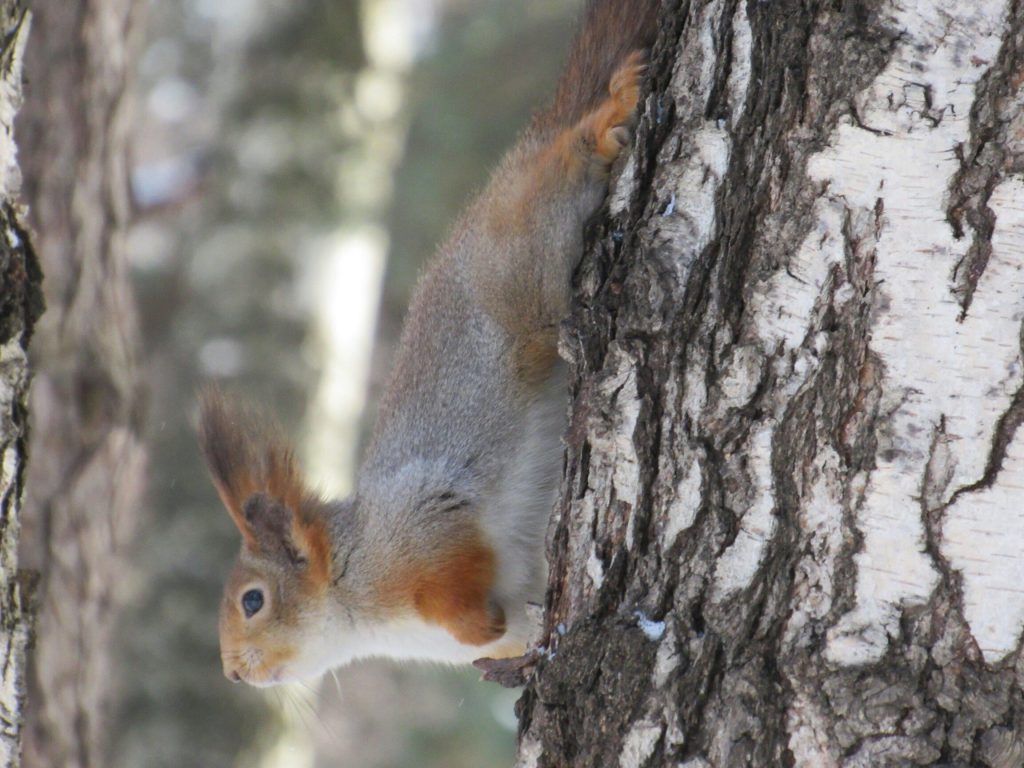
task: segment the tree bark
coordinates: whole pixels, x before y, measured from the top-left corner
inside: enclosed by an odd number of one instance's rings
[[[1024,432],[1017,430],[1024,417],[1024,1],[947,3],[858,0],[825,3],[697,1],[666,3],[635,151],[611,195],[609,216],[580,270],[577,309],[563,336],[563,352],[574,368],[563,493],[549,535],[550,580],[542,642],[520,707],[520,766],[1019,766],[1024,764]]]
[[[26,684],[26,655],[31,629],[31,580],[19,569],[18,546],[27,457],[29,375],[26,352],[36,322],[42,311],[41,274],[32,246],[21,220],[24,213],[17,202],[21,181],[13,135],[14,117],[21,104],[22,60],[30,25],[29,17],[19,1],[5,0],[0,3],[0,179],[0,768],[18,768]]]
[[[76,768],[103,765],[104,721],[114,681],[110,660],[112,618],[123,598],[124,566],[120,560],[141,495],[145,459],[141,440],[137,326],[131,295],[124,243],[130,212],[127,171],[129,79],[134,65],[136,3],[132,0],[35,0],[32,44],[26,53],[26,102],[19,124],[27,200],[43,270],[48,311],[41,321],[34,346],[32,462],[28,476],[22,551],[24,561],[41,572],[37,634],[31,669],[29,711],[24,751],[25,766]]]

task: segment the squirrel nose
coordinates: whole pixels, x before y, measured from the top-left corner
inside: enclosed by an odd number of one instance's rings
[[[237,670],[225,670],[225,675],[231,682],[236,683],[241,682],[241,678],[242,679]]]

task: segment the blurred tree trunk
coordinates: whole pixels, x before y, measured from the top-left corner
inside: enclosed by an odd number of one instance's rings
[[[612,195],[610,219],[580,271],[577,308],[562,346],[575,367],[564,491],[549,537],[550,581],[544,643],[520,706],[520,766],[1024,766],[1024,431],[1017,429],[1024,417],[1024,1],[941,3],[852,0],[825,3],[706,1],[668,3],[636,150]]]
[[[110,636],[125,574],[118,562],[139,503],[145,466],[139,426],[140,400],[136,358],[139,346],[124,245],[130,210],[127,170],[127,97],[135,56],[135,0],[34,0],[33,40],[26,53],[26,99],[18,126],[30,219],[44,273],[47,311],[38,328],[32,358],[36,374],[32,394],[33,426],[22,547],[23,562],[41,571],[36,643],[30,670],[29,711],[24,750],[24,764],[40,768],[102,766],[104,719],[111,694]]]
[[[22,60],[30,21],[19,1],[1,0],[0,5],[0,167],[0,768],[18,767],[26,683],[26,652],[30,634],[29,585],[18,568],[19,523],[24,491],[28,442],[28,386],[27,347],[42,307],[41,274],[27,234],[20,220],[23,213],[17,201],[21,182],[13,136],[13,118],[21,104]]]

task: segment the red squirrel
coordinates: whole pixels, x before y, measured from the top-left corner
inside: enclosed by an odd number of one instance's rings
[[[323,500],[306,488],[287,442],[246,408],[212,391],[201,398],[200,442],[217,491],[242,536],[242,549],[225,586],[219,626],[223,669],[229,679],[261,686],[310,678],[360,657],[381,656],[462,663],[523,654],[532,628],[525,606],[542,600],[546,581],[543,542],[560,472],[560,441],[566,414],[566,370],[557,355],[557,325],[568,315],[571,274],[582,254],[584,228],[605,200],[610,168],[632,136],[646,50],[654,38],[659,0],[590,0],[552,104],[539,113],[499,165],[485,190],[470,204],[420,280],[412,298],[390,380],[382,396],[377,422],[351,498]]]

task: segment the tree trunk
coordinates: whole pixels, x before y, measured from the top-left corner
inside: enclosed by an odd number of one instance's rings
[[[34,343],[32,463],[28,475],[22,558],[42,573],[24,755],[25,766],[80,768],[105,765],[102,752],[104,719],[114,679],[109,658],[114,612],[123,598],[118,586],[125,583],[124,565],[119,562],[140,498],[145,464],[140,435],[137,327],[128,278],[124,240],[129,217],[126,96],[134,63],[135,0],[34,0],[33,42],[26,54],[26,103],[18,125],[26,181],[25,191],[44,273],[47,308]]]
[[[0,133],[0,308],[0,768],[18,767],[26,685],[26,654],[30,631],[30,583],[19,569],[17,554],[28,442],[28,375],[27,350],[32,331],[42,310],[41,273],[23,224],[17,200],[21,182],[13,136],[14,116],[21,104],[22,59],[30,24],[28,16],[18,0],[3,0],[0,4]]]
[[[550,582],[542,650],[521,702],[520,766],[1019,766],[1024,764],[1024,433],[1017,430],[1024,417],[1024,1],[988,0],[954,3],[847,0],[843,2],[667,2],[637,145],[611,197],[609,219],[579,273],[578,304],[562,344],[575,372],[563,494],[549,536]]]

